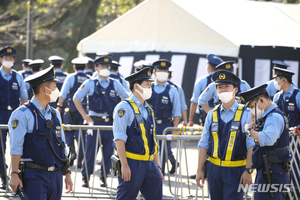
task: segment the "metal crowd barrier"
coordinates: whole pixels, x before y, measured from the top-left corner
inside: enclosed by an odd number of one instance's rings
[[[186,149],[186,141],[198,141],[201,139],[201,135],[183,135],[183,133],[187,131],[194,132],[198,132],[202,131],[198,128],[192,128],[186,127],[180,128],[168,127],[163,131],[163,135],[157,135],[157,139],[162,141],[161,152],[161,156],[164,152],[166,156],[166,165],[168,170],[169,164],[167,160],[167,149],[166,140],[170,140],[177,141],[176,145],[176,160],[179,160],[179,167],[176,166],[175,175],[175,184],[174,186],[171,185],[170,176],[169,172],[166,173],[168,177],[169,189],[174,198],[166,198],[169,199],[183,199],[183,184],[182,159],[183,153],[185,156],[185,160],[187,180],[188,184],[187,185],[189,194],[187,198],[191,199],[191,198],[195,199],[202,198],[200,199],[209,198],[208,196],[204,196],[204,189],[202,189],[202,197],[198,197],[198,190],[199,188],[196,184],[196,190],[195,195],[191,194],[191,185],[189,178],[188,165]],[[73,190],[71,194],[61,196],[64,198],[74,197],[81,198],[93,198],[114,199],[116,194],[116,188],[112,187],[114,177],[111,175],[111,182],[110,187],[106,187],[106,192],[95,192],[94,181],[95,183],[95,171],[96,165],[97,151],[95,147],[95,151],[94,168],[92,178],[92,185],[88,188],[88,192],[77,192],[75,187],[76,183],[78,168],[75,164],[75,172],[77,173],[72,173],[73,186]],[[63,128],[67,130],[79,130],[79,136],[77,146],[77,162],[79,157],[79,145],[82,144],[85,167],[87,169],[86,156],[83,140],[83,136],[82,131],[90,129],[97,130],[96,147],[100,144],[101,157],[103,165],[104,166],[103,152],[101,146],[101,137],[100,130],[112,130],[112,126],[103,126],[71,125],[63,125]],[[300,144],[299,137],[295,137],[295,135],[290,133],[291,139],[290,147],[292,156],[291,165],[292,166],[293,162],[296,166],[292,168],[292,171],[296,171],[300,174],[299,168],[299,164],[295,158],[300,158],[299,148]],[[296,179],[295,183],[292,183],[292,187],[288,195],[291,199],[300,199],[294,191],[299,190],[300,180]],[[0,191],[0,196],[11,197],[9,196],[14,196],[13,192],[9,189],[8,183],[4,195],[2,195]],[[165,135],[169,131],[179,131],[180,135]],[[9,128],[7,125],[0,124],[0,130]],[[2,147],[1,151],[4,152],[2,134],[0,134],[1,144],[2,142]],[[9,165],[8,170],[8,174],[10,174],[11,168]],[[5,164],[5,154],[3,157]],[[138,199],[141,198],[139,194]],[[296,176],[293,173],[292,176]],[[162,161],[162,156],[161,157],[161,163]],[[104,178],[106,176],[104,173]],[[173,186],[174,191],[172,189]],[[195,180],[194,185],[195,187]],[[87,170],[86,172],[88,174]],[[246,200],[246,194],[245,197]]]

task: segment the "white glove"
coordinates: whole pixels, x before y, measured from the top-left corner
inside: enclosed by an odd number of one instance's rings
[[[93,136],[93,129],[88,129],[87,132],[87,134]],[[90,121],[89,126],[93,126],[93,123],[91,122]]]

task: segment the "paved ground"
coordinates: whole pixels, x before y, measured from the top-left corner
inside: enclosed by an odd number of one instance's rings
[[[163,189],[164,199],[175,199],[173,194],[178,194],[177,199],[196,199],[196,189],[198,188],[194,179],[192,180],[188,180],[188,175],[195,174],[197,166],[198,149],[197,146],[198,141],[186,141],[185,143],[186,149],[186,153],[182,150],[181,171],[182,171],[181,175],[170,175],[170,178],[166,175],[164,184]],[[75,184],[75,188],[71,194],[65,194],[63,190],[63,200],[72,199],[115,199],[116,190],[118,182],[117,177],[110,175],[108,178],[108,188],[101,188],[99,180],[100,170],[100,165],[97,164],[95,170],[95,176],[91,178],[90,182],[91,188],[81,188],[81,183],[82,185],[80,169],[78,169],[76,173],[76,167],[74,166],[71,168],[72,172],[72,179]],[[18,199],[18,197],[13,197],[13,193],[11,191],[6,194],[4,190],[0,192],[0,199]],[[206,184],[204,190],[198,189],[198,199],[202,199],[202,196],[207,197],[203,199],[208,199],[208,194]],[[173,140],[172,145],[172,151],[176,157],[177,142]],[[10,164],[9,150],[6,154],[6,159],[9,166]],[[101,161],[100,152],[98,154],[97,161]],[[192,135],[197,135],[197,133],[186,133]],[[187,163],[184,161],[187,157]],[[180,168],[177,168],[179,174]],[[183,181],[174,181],[179,179]],[[171,185],[171,190],[169,186],[169,185]]]

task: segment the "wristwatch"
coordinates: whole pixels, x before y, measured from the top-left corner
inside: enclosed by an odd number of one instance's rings
[[[250,175],[253,171],[253,168],[245,168],[245,172],[246,170]]]
[[[252,129],[253,128],[248,128],[245,133],[246,133],[246,135],[250,137],[251,136],[250,132]]]

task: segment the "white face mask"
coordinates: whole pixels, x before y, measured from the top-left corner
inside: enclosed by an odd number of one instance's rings
[[[281,86],[283,85],[279,85],[278,81],[274,80],[274,86],[276,89],[277,90],[281,90]]]
[[[264,110],[265,109],[260,110],[258,107],[258,102],[256,105],[256,116],[257,118],[261,118],[263,116]],[[255,107],[251,109],[250,109],[252,114],[255,116]]]
[[[2,64],[5,68],[10,69],[13,65],[14,64],[13,61],[4,61],[3,59]]]
[[[99,75],[101,76],[108,77],[110,74],[110,70],[106,69],[101,69],[103,70],[99,70]]]
[[[157,80],[161,82],[165,82],[167,79],[169,74],[167,73],[169,72],[156,72],[156,76]]]
[[[59,96],[60,92],[57,87],[54,91],[53,91],[46,87],[47,89],[51,91],[51,94],[47,94],[49,97],[50,95],[50,104],[52,102],[56,102],[56,101]]]
[[[152,88],[142,88],[139,84],[138,86],[143,92],[144,93],[139,92],[141,91],[135,90],[138,94],[140,94],[143,99],[146,100],[150,98],[151,98],[152,94]]]
[[[219,97],[222,102],[223,103],[227,103],[231,101],[233,97],[233,91],[231,92],[225,92],[218,94]]]

